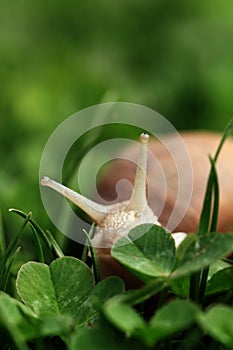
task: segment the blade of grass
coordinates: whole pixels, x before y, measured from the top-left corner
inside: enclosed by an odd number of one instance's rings
[[[19,248],[16,248],[15,253],[14,251],[10,257],[9,257],[6,269],[4,275],[4,284],[2,288],[3,291],[6,291],[8,282],[10,275],[11,268],[13,264],[13,263],[15,260],[16,256],[19,252],[21,249],[21,247],[17,247]]]
[[[210,158],[211,168],[207,184],[203,207],[200,220],[197,234],[201,236],[208,233],[211,229],[216,228],[217,224],[218,209],[219,203],[219,190],[218,183],[217,174],[215,166],[216,156],[214,159]],[[203,298],[203,292],[205,289],[206,282],[208,274],[208,268],[206,268],[205,271],[199,271],[191,276],[190,283],[190,298],[195,301],[198,301]]]
[[[219,190],[217,174],[215,165],[216,161],[216,157],[213,158],[209,157],[211,164],[211,168],[208,180],[203,206],[200,220],[198,230],[198,235],[202,235],[212,231],[213,232],[212,230],[216,231],[218,213],[219,201]]]
[[[210,232],[215,232],[217,229],[218,214],[219,206],[219,186],[217,172],[215,165],[216,160],[210,158],[211,166],[212,166],[213,182],[213,194],[214,202],[213,200],[212,218],[210,228]]]
[[[97,258],[94,247],[93,248],[92,242],[90,236],[92,236],[94,228],[94,225],[92,225],[89,235],[86,230],[83,230],[84,234],[85,234],[90,251],[92,260],[94,276],[95,282],[96,284],[101,281],[100,272]]]
[[[227,138],[233,131],[233,118],[227,125],[223,133],[223,135],[221,139],[220,143],[216,152],[215,155],[214,160],[216,164],[216,162],[218,157],[224,143]]]
[[[2,256],[2,255],[5,250],[5,238],[4,229],[2,215],[1,210],[0,213],[0,256]]]
[[[54,255],[56,255],[58,257],[64,257],[64,253],[62,251],[60,247],[53,236],[50,232],[51,231],[47,230],[45,231],[49,239],[49,240],[51,243],[53,250]]]
[[[44,255],[43,250],[39,236],[33,225],[30,225],[31,228],[34,235],[37,248],[36,250],[38,255],[39,260],[41,263],[45,263],[45,259]]]
[[[198,231],[197,233],[201,235],[207,233],[210,226],[211,209],[212,197],[214,185],[215,177],[214,172],[216,172],[216,168],[214,171],[213,164],[213,162],[215,166],[221,150],[226,139],[232,132],[233,130],[233,118],[228,124],[224,131],[218,147],[216,152],[211,162],[211,168],[207,184],[206,192],[205,195],[199,224]],[[217,216],[218,211],[216,206],[214,214]],[[212,213],[212,219],[213,217],[213,211]]]
[[[233,259],[228,258],[225,258],[221,259],[222,261],[227,263],[231,265],[233,265]]]
[[[48,238],[44,230],[31,218],[30,219],[30,223],[33,224],[34,228],[35,228],[39,235],[46,244],[50,250],[51,248],[51,243]],[[23,218],[27,217],[26,216],[26,214],[22,211],[14,208],[10,208],[9,211],[17,214]]]
[[[85,262],[87,261],[88,251],[88,247],[89,243],[88,242],[88,238],[86,238],[86,242],[84,246],[81,258],[82,261]],[[92,239],[94,232],[94,222],[90,230],[89,234],[89,238]]]
[[[3,270],[7,263],[7,261],[12,254],[16,249],[18,244],[19,239],[26,225],[30,219],[31,215],[31,211],[28,215],[27,214],[21,228],[16,236],[8,246],[3,255],[1,258],[0,263],[0,275],[2,270]]]
[[[38,223],[31,218],[30,218],[29,222],[34,228],[38,234],[39,236],[48,248],[49,250],[55,258],[58,257],[64,256],[64,255],[58,244],[55,240],[51,233],[47,231],[45,231],[37,224]],[[9,211],[13,212],[24,218],[25,218],[26,214],[20,210],[16,209],[10,209]]]
[[[8,246],[4,253],[3,254],[0,260],[0,286],[4,286],[6,285],[5,281],[10,271],[11,263],[10,263],[12,256],[15,252],[17,248],[20,237],[24,229],[31,217],[31,211],[29,214],[25,214],[25,218],[21,228],[16,236]]]
[[[228,124],[225,130],[221,139],[218,147],[213,159],[210,156],[211,167],[206,189],[202,210],[197,233],[199,235],[207,234],[208,232],[215,231],[217,226],[218,211],[219,203],[219,192],[218,179],[216,170],[215,165],[219,156],[220,152],[227,137],[229,136],[233,129],[233,118]],[[208,275],[208,268],[196,273],[191,276],[190,283],[190,298],[196,301],[203,299],[205,291],[206,283]]]
[[[199,271],[191,275],[190,281],[190,285],[189,296],[191,300],[196,301],[199,299],[199,284],[200,282],[201,272]]]
[[[217,173],[215,165],[215,160],[210,157],[211,167],[211,171],[213,179],[212,192],[213,196],[212,212],[212,216],[210,226],[210,232],[213,232],[217,230],[218,211],[219,207],[219,186]],[[201,304],[202,304],[205,293],[209,271],[209,267],[206,268],[202,270],[201,276],[198,299]]]

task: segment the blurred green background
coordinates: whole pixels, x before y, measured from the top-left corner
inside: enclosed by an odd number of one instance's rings
[[[229,0],[207,0],[202,2],[194,0],[148,0],[100,1],[82,0],[53,1],[41,0],[12,0],[0,2],[0,80],[1,84],[0,105],[0,207],[8,230],[13,230],[11,215],[6,211],[10,207],[17,207],[27,212],[32,209],[34,218],[43,218],[45,214],[40,199],[38,183],[38,173],[40,158],[47,139],[59,123],[70,115],[81,109],[101,102],[122,101],[137,103],[153,108],[172,122],[177,129],[201,129],[223,130],[227,122],[232,117],[233,103],[233,2]]]

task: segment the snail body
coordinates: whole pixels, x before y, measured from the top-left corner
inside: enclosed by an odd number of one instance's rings
[[[149,149],[156,158],[165,176],[167,190],[165,201],[157,176],[158,169],[149,162],[147,167],[147,147],[149,136],[143,133],[140,137],[141,144],[139,158],[138,151],[135,147],[125,150],[123,158],[135,160],[135,163],[131,162],[125,163],[124,159],[119,159],[114,162],[102,178],[99,187],[100,195],[106,200],[114,200],[116,195],[115,188],[119,180],[126,179],[133,183],[133,191],[127,186],[121,193],[116,204],[106,205],[96,203],[89,199],[46,177],[41,180],[41,184],[54,189],[69,199],[87,213],[96,224],[95,234],[93,240],[94,245],[98,259],[102,278],[111,275],[117,275],[124,279],[127,287],[135,287],[140,285],[140,281],[123,269],[111,256],[111,247],[117,239],[127,234],[134,227],[143,223],[150,223],[167,227],[171,213],[176,203],[179,180],[177,172],[176,161],[182,167],[183,158],[181,150],[177,146],[177,135],[168,135],[166,142],[174,150],[176,157],[175,161],[163,143],[157,140],[152,140],[149,144]],[[221,139],[221,135],[217,133],[201,132],[183,132],[181,136],[189,154],[193,171],[193,188],[190,202],[183,217],[173,229],[173,237],[177,246],[185,238],[187,232],[196,232],[202,207],[210,166],[208,154],[213,156]],[[233,140],[227,140],[224,145],[217,164],[217,168],[220,190],[220,202],[218,228],[220,232],[233,229],[233,214],[231,208],[233,201]],[[147,179],[150,187],[150,195],[147,201],[146,188]],[[158,212],[161,201],[163,201],[163,210]]]

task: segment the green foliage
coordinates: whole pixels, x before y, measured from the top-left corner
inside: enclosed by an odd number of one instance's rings
[[[94,285],[94,277],[89,267],[81,261],[72,257],[64,257],[54,260],[49,266],[43,263],[33,262],[28,262],[21,267],[18,273],[16,284],[18,293],[23,303],[22,303],[2,292],[0,295],[0,330],[9,332],[10,338],[10,343],[17,345],[19,350],[24,350],[28,349],[27,341],[38,341],[35,339],[58,336],[69,344],[70,338],[75,336],[79,329],[85,327],[89,327],[93,324],[97,324],[100,317],[100,309],[106,300],[124,291],[124,286],[122,281],[116,277],[110,277]]]
[[[215,166],[222,142],[212,162],[198,233],[189,235],[176,250],[172,234],[162,227],[151,224],[142,224],[131,230],[126,237],[121,238],[112,246],[112,256],[128,271],[143,282],[141,288],[125,291],[123,281],[114,275],[99,282],[98,265],[94,251],[91,246],[92,262],[87,256],[87,250],[83,252],[84,261],[72,256],[65,256],[54,236],[35,222],[31,215],[18,210],[11,210],[23,218],[22,227],[4,250],[5,244],[1,244],[0,267],[0,348],[4,350],[23,350],[36,349],[53,350],[61,349],[74,350],[83,348],[96,350],[109,349],[127,349],[131,347],[137,350],[152,349],[193,349],[197,347],[201,349],[233,349],[233,260],[224,258],[233,251],[233,233],[220,234],[214,231],[216,227],[219,197],[217,176]],[[15,255],[19,250],[19,243],[24,239],[24,231],[28,226],[32,228],[31,233],[35,238],[36,261],[25,261],[15,266]],[[233,126],[231,122],[223,135],[223,141]],[[17,277],[13,274],[17,268]],[[86,239],[90,243],[89,234]],[[3,235],[0,242],[4,242]]]
[[[175,300],[160,308],[153,316],[147,324],[140,315],[129,305],[121,303],[107,302],[104,308],[104,312],[108,320],[129,336],[134,336],[142,340],[142,342],[149,346],[153,346],[162,339],[165,339],[178,332],[187,329],[195,321],[196,317],[199,313],[197,307],[187,301]]]
[[[205,331],[212,336],[217,340],[223,343],[228,349],[233,349],[233,335],[232,331],[233,327],[233,308],[225,305],[218,304],[210,308],[205,314],[200,316],[199,321]]]
[[[36,338],[38,334],[37,328],[39,324],[38,320],[34,314],[27,308],[22,304],[1,291],[0,296],[0,323],[2,330],[8,332],[11,338],[12,342],[16,345],[18,349],[23,350],[29,349],[25,341],[32,338]],[[1,344],[2,348],[5,344]]]
[[[159,276],[168,276],[171,272],[175,263],[175,245],[170,233],[166,232],[165,228],[155,225],[145,224],[137,227],[131,230],[127,237],[119,239],[112,249],[112,253],[113,257],[143,281],[149,280]]]
[[[221,293],[232,290],[233,286],[233,268],[231,267],[227,267],[218,271],[211,277],[207,283],[206,294],[208,295]]]
[[[143,224],[129,232],[126,245],[122,245],[122,238],[112,248],[114,257],[127,269],[146,283],[140,289],[124,291],[123,282],[117,277],[110,277],[95,284],[93,271],[82,260],[66,256],[54,259],[50,265],[40,262],[26,262],[19,270],[16,282],[17,291],[21,302],[3,292],[0,295],[0,330],[4,336],[1,341],[1,346],[15,346],[20,350],[29,349],[30,344],[43,344],[44,349],[57,349],[56,337],[68,350],[77,348],[98,349],[117,348],[125,349],[129,346],[136,346],[135,349],[162,348],[166,344],[176,349],[179,343],[180,348],[189,342],[195,329],[200,331],[195,333],[197,343],[202,341],[208,346],[210,338],[215,344],[215,349],[221,349],[220,342],[231,349],[233,316],[232,307],[227,305],[233,302],[233,286],[232,282],[233,266],[226,263],[218,263],[219,259],[233,249],[233,234],[222,235],[215,233],[187,238],[176,252],[171,234],[159,226]],[[204,298],[201,303],[195,303],[183,298],[189,296],[190,278],[192,273],[206,268],[207,265],[211,267]],[[144,302],[150,303],[150,312],[148,317],[145,306]],[[227,304],[218,304],[219,295]],[[211,307],[215,298],[217,303]],[[154,300],[160,293],[160,299]],[[205,333],[210,336],[205,340]]]
[[[24,302],[38,317],[43,318],[47,315],[49,316],[59,314],[68,313],[77,318],[77,313],[79,308],[84,302],[94,283],[91,271],[85,264],[74,258],[65,257],[53,261],[50,266],[41,263],[29,262],[23,265],[19,271],[17,281],[17,290],[21,298]],[[66,284],[66,288],[64,288],[64,280]]]
[[[102,303],[105,299],[123,291],[123,284],[117,277],[111,277],[101,282],[94,287],[94,282],[91,270],[81,261],[72,257],[63,257],[53,261],[50,266],[41,263],[33,262],[29,262],[23,265],[19,271],[16,283],[18,293],[25,304],[41,319],[48,317],[60,315],[68,315],[72,316],[77,324],[83,324],[91,322],[96,313],[95,307],[95,303]],[[64,289],[64,280],[66,285]]]
[[[68,348],[68,350],[86,349],[89,350],[107,350],[110,348],[113,350],[127,350],[130,348],[137,350],[144,350],[147,348],[137,339],[131,338],[127,338],[116,332],[107,324],[101,324],[94,328],[83,328],[78,331],[72,335]]]
[[[172,273],[173,278],[175,277],[184,276],[208,266],[216,261],[230,253],[233,249],[233,233],[228,233],[221,235],[215,232],[212,232],[207,235],[201,236],[196,236],[196,240],[189,247],[186,251],[183,257],[179,262],[176,269]]]
[[[112,249],[112,254],[114,258],[143,281],[152,280],[153,278],[170,276],[170,278],[175,278],[188,275],[205,267],[225,256],[233,250],[233,233],[227,233],[223,235],[214,232],[207,235],[201,236],[196,235],[194,241],[186,250],[181,259],[176,261],[175,246],[171,234],[167,232],[164,228],[154,225],[142,224],[131,230],[127,237],[119,239]],[[186,248],[186,243],[184,240],[179,249],[181,250],[183,244]],[[138,234],[140,238],[137,238]],[[188,241],[190,241],[188,236]]]
[[[23,230],[30,219],[31,214],[30,212],[27,216],[25,213],[25,219],[23,224],[22,227],[19,232],[8,246],[7,248],[0,257],[0,289],[5,290],[7,286],[10,270],[14,259],[14,255],[17,253],[18,249],[18,242]]]
[[[170,234],[161,228],[145,226],[136,228],[114,245],[112,253],[121,264],[145,283],[140,289],[124,292],[123,282],[114,276],[99,283],[98,266],[92,261],[92,269],[76,258],[67,256],[71,250],[64,244],[58,245],[58,236],[43,210],[39,196],[37,170],[45,142],[55,127],[69,115],[85,107],[101,102],[128,101],[149,106],[163,114],[179,129],[192,128],[219,129],[232,112],[233,68],[232,64],[233,46],[233,4],[229,1],[166,1],[161,0],[144,2],[127,0],[123,2],[102,0],[95,4],[89,1],[13,1],[0,2],[0,60],[1,95],[0,106],[0,192],[1,196],[0,241],[0,350],[59,349],[77,350],[128,349],[142,350],[150,348],[159,349],[232,349],[233,319],[233,268],[231,260],[224,264],[219,260],[232,250],[232,232],[222,236],[215,234],[219,196],[215,164],[220,147],[211,163],[211,170],[199,230],[199,237],[190,234],[176,251]],[[88,135],[70,162],[64,177],[68,179],[84,153],[92,144]],[[23,209],[26,213],[33,208],[33,217],[40,217],[39,226],[31,215],[18,210],[12,210],[24,219],[20,225],[6,210],[13,205]],[[113,132],[119,136],[126,131],[119,128]],[[110,134],[108,129],[99,138],[104,139]],[[41,227],[48,227],[52,233]]]

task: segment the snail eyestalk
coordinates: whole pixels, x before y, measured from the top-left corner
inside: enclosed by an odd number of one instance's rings
[[[41,181],[42,185],[52,188],[70,200],[88,214],[91,219],[96,222],[95,233],[93,240],[93,244],[95,247],[106,248],[110,248],[119,237],[126,236],[131,229],[136,226],[143,223],[153,223],[159,225],[158,219],[148,205],[146,195],[146,179],[147,157],[147,144],[150,136],[144,132],[140,137],[141,144],[138,164],[135,177],[133,192],[130,200],[108,205],[103,205],[96,203],[85,197],[47,177],[44,177]]]
[[[57,182],[53,180],[48,177],[43,177],[41,180],[41,185],[52,188],[53,189],[58,192],[71,201],[80,208],[87,214],[89,215],[92,220],[93,220],[98,224],[103,220],[107,213],[107,207],[97,203],[83,196],[76,192]]]
[[[148,150],[147,147],[149,139],[149,135],[146,133],[142,133],[140,136],[141,145],[140,148],[140,152],[137,166],[133,189],[133,190],[128,206],[127,204],[127,209],[142,212],[143,210],[147,205],[146,191],[147,167],[147,154]]]

